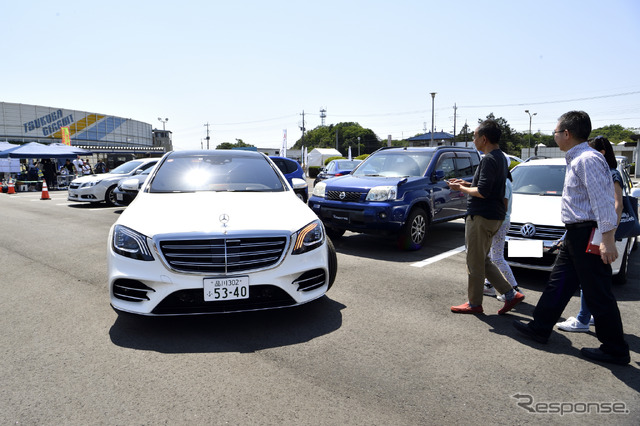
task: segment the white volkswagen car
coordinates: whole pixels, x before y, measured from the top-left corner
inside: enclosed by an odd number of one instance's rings
[[[326,236],[322,223],[312,211],[299,200],[281,172],[269,158],[257,152],[235,150],[172,151],[163,157],[141,188],[134,202],[121,215],[110,231],[108,247],[108,276],[111,305],[118,312],[153,316],[237,312],[296,306],[322,297],[332,285],[337,272],[337,260],[334,247]]]
[[[112,206],[116,204],[116,196],[114,193],[118,183],[121,179],[134,176],[155,165],[159,160],[159,158],[146,158],[129,161],[113,169],[109,173],[101,174],[94,174],[80,177],[72,181],[69,186],[68,193],[68,201],[98,203],[105,201],[107,205]]]
[[[529,160],[518,165],[512,170],[513,182],[513,192],[511,222],[506,238],[505,257],[511,266],[538,270],[551,271],[557,254],[558,242],[564,235],[565,227],[561,219],[561,201],[567,161],[563,158]],[[614,282],[620,284],[626,282],[627,262],[629,254],[636,244],[636,237],[615,241],[619,256],[612,265]],[[523,241],[529,241],[538,245],[538,256],[513,256],[515,245]],[[628,193],[630,180],[626,171],[619,169],[625,182],[624,195]]]

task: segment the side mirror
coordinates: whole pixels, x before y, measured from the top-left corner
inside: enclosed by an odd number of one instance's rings
[[[432,182],[437,182],[444,179],[445,174],[443,170],[436,170],[432,175],[432,179],[431,177]]]
[[[292,178],[292,185],[293,189],[303,189],[308,187],[308,185],[306,181],[302,179],[298,178]]]
[[[121,185],[120,186],[122,190],[127,191],[138,191],[139,189],[139,183],[138,179],[128,179],[124,181],[123,181]]]

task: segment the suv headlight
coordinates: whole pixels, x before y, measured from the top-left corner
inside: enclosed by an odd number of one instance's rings
[[[397,196],[397,186],[378,186],[371,189],[368,193],[366,199],[368,201],[382,201],[395,200]]]
[[[114,229],[112,243],[113,250],[120,255],[134,259],[145,261],[150,261],[154,260],[152,255],[146,242],[146,236],[143,235],[129,228],[117,224]]]
[[[312,195],[319,197],[325,198],[326,190],[326,183],[322,182],[318,182],[314,187]]]
[[[312,250],[322,245],[324,241],[324,232],[322,224],[320,220],[312,222],[292,235],[295,240],[294,246],[292,252],[295,255],[304,253]]]

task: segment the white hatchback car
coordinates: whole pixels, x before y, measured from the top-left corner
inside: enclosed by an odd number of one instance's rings
[[[141,188],[134,202],[121,215],[110,231],[108,247],[108,276],[111,305],[118,312],[154,316],[237,312],[296,306],[322,297],[333,284],[337,270],[336,252],[317,216],[299,200],[281,172],[267,156],[256,152],[235,150],[172,151],[163,157]]]
[[[68,201],[98,203],[105,201],[107,205],[112,206],[116,204],[116,197],[114,192],[119,181],[124,178],[134,176],[155,165],[159,160],[159,158],[146,158],[129,161],[113,169],[109,173],[101,174],[94,174],[77,178],[70,183],[68,191]]]
[[[505,257],[511,266],[538,270],[551,271],[557,254],[558,241],[564,236],[565,227],[561,220],[561,198],[567,161],[563,158],[529,160],[518,165],[511,171],[513,178],[513,192],[511,222],[506,238]],[[626,282],[627,262],[629,254],[636,244],[636,237],[616,241],[616,245],[619,255],[618,259],[612,265],[614,282],[620,284]],[[509,255],[509,246],[525,240],[537,242],[540,246],[539,253],[542,257],[514,257]],[[619,169],[625,182],[624,195],[628,195],[630,179],[626,171]]]

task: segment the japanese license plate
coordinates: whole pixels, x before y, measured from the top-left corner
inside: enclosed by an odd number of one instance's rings
[[[123,201],[123,195],[120,193],[116,193],[116,199],[119,201]]]
[[[204,279],[204,301],[217,301],[243,299],[249,298],[249,276],[241,276],[239,277],[207,278]]]

